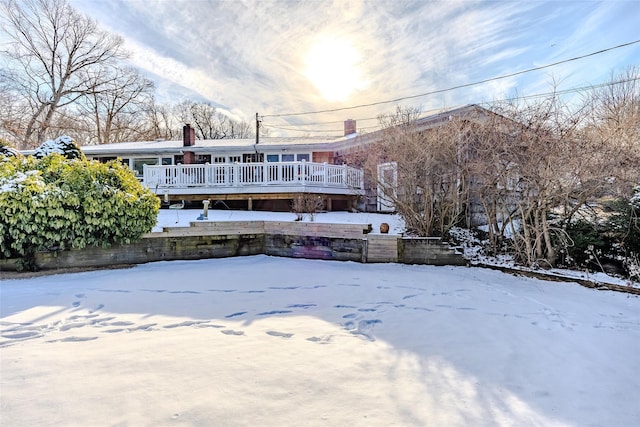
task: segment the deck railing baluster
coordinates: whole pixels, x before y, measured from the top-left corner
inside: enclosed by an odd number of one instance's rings
[[[330,188],[334,190],[344,188],[346,194],[351,194],[349,190],[363,190],[363,171],[343,165],[333,165],[325,163],[301,162],[279,162],[277,163],[245,163],[194,165],[145,165],[142,178],[153,190],[171,188],[175,189],[184,188],[215,188],[220,189],[228,187],[261,187],[261,192],[280,191],[279,187],[293,188],[298,187],[302,192],[304,187]]]

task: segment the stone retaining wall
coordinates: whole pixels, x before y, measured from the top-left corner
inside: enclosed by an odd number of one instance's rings
[[[462,257],[462,253],[441,242],[440,238],[422,238],[404,237],[399,240],[398,257],[400,262],[408,264],[452,265],[466,265],[466,260]]]
[[[193,222],[190,227],[169,227],[158,233],[148,233],[138,242],[126,245],[116,245],[110,248],[89,247],[84,249],[58,252],[42,252],[36,254],[36,264],[41,269],[54,269],[76,267],[99,267],[136,264],[165,260],[187,260],[263,254],[286,257],[364,262],[396,262],[416,264],[447,265],[461,265],[466,263],[463,257],[445,243],[433,238],[425,239],[408,238],[396,235],[370,234],[371,224],[331,224],[307,222],[244,221],[239,222]],[[0,260],[0,271],[16,270],[18,266],[17,260]]]

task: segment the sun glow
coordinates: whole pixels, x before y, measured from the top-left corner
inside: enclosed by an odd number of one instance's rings
[[[350,41],[332,38],[326,38],[313,44],[307,53],[305,60],[306,68],[304,74],[318,90],[327,101],[344,101],[355,91],[364,88],[364,82],[358,64],[360,57],[357,50]]]

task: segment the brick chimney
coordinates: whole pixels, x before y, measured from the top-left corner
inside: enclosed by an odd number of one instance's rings
[[[186,124],[183,128],[183,146],[188,147],[186,146],[191,146],[195,145],[195,130],[189,125],[191,124]]]
[[[186,124],[183,128],[183,147],[190,147],[195,145],[195,130],[189,125],[191,124]],[[195,163],[195,153],[190,151],[185,150],[183,154],[183,164],[191,164]]]
[[[356,132],[356,120],[350,119],[344,121],[344,136],[346,136],[357,133]]]

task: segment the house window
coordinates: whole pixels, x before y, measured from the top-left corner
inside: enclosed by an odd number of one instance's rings
[[[246,163],[250,163],[263,162],[264,160],[264,154],[262,153],[253,153],[249,154],[244,154],[243,157],[243,161]]]
[[[267,162],[278,162],[279,160],[279,155],[277,154],[268,154],[267,157]]]
[[[164,165],[172,165],[172,158],[170,157],[163,157],[161,160],[161,164]]]
[[[308,162],[310,159],[310,158],[309,154],[297,154],[297,160],[300,161],[304,161]]]
[[[195,158],[195,163],[198,164],[203,164],[210,163],[211,161],[211,155],[196,155]]]
[[[133,169],[137,177],[142,177],[143,173],[143,169],[144,165],[158,165],[160,159],[156,158],[137,158],[133,160]]]
[[[282,154],[282,161],[285,162],[291,162],[295,160],[295,155],[293,154]]]
[[[241,161],[241,156],[229,156],[229,163],[240,163]]]
[[[116,159],[116,157],[98,157],[93,159],[96,160],[100,162],[101,163],[106,163],[108,162]]]
[[[213,158],[213,163],[225,163],[226,160],[224,156],[217,156]]]

